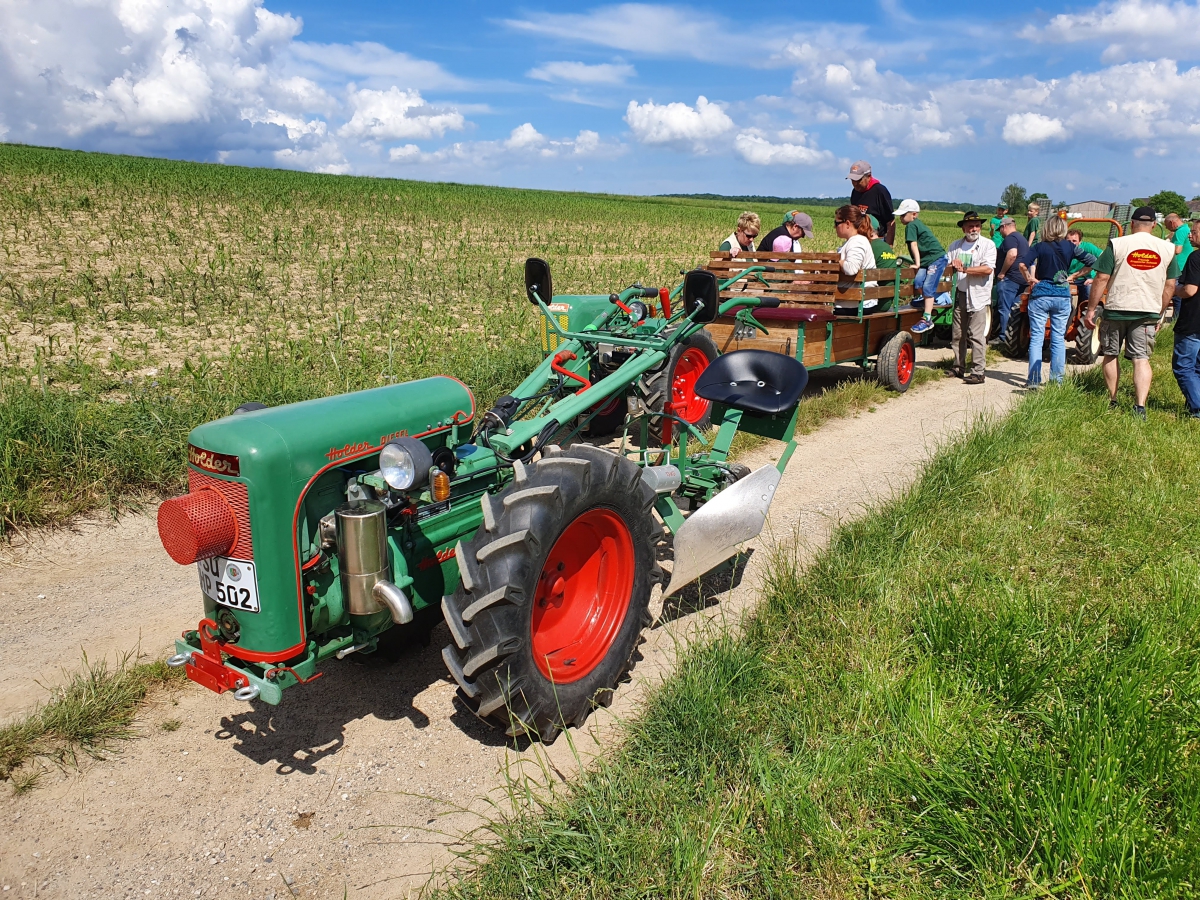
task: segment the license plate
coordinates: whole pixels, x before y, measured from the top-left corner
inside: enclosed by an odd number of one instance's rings
[[[237,610],[258,613],[259,601],[254,563],[245,561],[216,557],[198,562],[198,566],[201,589],[204,595],[214,603]]]

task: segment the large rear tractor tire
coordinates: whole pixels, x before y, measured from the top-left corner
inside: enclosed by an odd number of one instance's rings
[[[915,342],[909,331],[901,331],[891,336],[880,350],[876,367],[877,377],[881,384],[900,393],[905,392],[911,384],[915,371]]]
[[[1088,329],[1081,316],[1077,326],[1074,348],[1074,360],[1076,364],[1089,365],[1094,364],[1099,355],[1100,344],[1099,327]]]
[[[999,348],[1002,354],[1011,359],[1019,359],[1027,357],[1030,337],[1028,314],[1014,307],[1010,316],[1007,327],[1001,338]]]
[[[662,368],[645,374],[639,381],[638,386],[647,408],[656,413],[661,413],[669,400],[675,414],[702,431],[709,426],[711,418],[711,402],[695,394],[694,386],[701,374],[719,355],[716,345],[707,331],[702,330],[673,346],[670,356]],[[661,440],[663,419],[656,419],[651,422],[650,435],[655,440]]]
[[[460,688],[460,696],[481,719],[513,736],[552,742],[564,726],[582,724],[596,706],[608,706],[619,682],[629,670],[642,631],[651,619],[647,608],[652,586],[663,577],[653,549],[661,530],[652,514],[655,493],[642,481],[639,467],[627,458],[582,443],[563,450],[552,450],[535,464],[514,466],[515,479],[503,493],[482,497],[484,521],[472,539],[459,543],[456,554],[462,581],[453,596],[443,598],[443,613],[454,641],[443,650],[443,659]]]

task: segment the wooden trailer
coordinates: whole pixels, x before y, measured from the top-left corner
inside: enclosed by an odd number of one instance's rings
[[[765,335],[735,313],[707,326],[720,352],[757,347],[797,358],[810,370],[853,362],[874,371],[882,383],[902,393],[911,383],[915,366],[915,345],[918,339],[909,330],[920,318],[923,310],[913,306],[915,268],[864,270],[852,286],[846,286],[836,253],[783,254],[775,252],[731,253],[714,251],[707,267],[723,284],[738,277],[721,292],[722,300],[748,295],[765,295],[779,298],[779,308],[754,310],[754,317],[770,331]],[[835,303],[840,308],[855,304],[855,314],[834,314]],[[863,303],[873,300],[886,311],[874,312]],[[745,274],[754,267],[765,267],[769,270]]]

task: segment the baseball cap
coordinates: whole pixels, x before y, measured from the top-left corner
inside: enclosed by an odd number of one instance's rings
[[[913,199],[904,199],[895,213],[899,217],[909,213],[920,213],[920,205]]]
[[[811,216],[799,210],[792,210],[787,213],[784,218],[784,224],[793,223],[800,227],[803,235],[811,239],[814,233],[814,228]]]
[[[1157,213],[1154,207],[1148,205],[1136,208],[1132,215],[1132,220],[1147,222],[1153,222],[1157,221]]]
[[[878,232],[879,228],[879,223],[877,219],[873,214],[868,216],[872,229]]]
[[[780,235],[774,239],[772,246],[772,250],[776,252],[792,252],[793,248],[793,241],[788,235]]]
[[[1001,218],[999,222],[999,226],[1003,227],[1007,225],[1015,225],[1015,220],[1010,216],[1005,215]]]
[[[854,181],[859,180],[865,176],[870,175],[872,171],[870,163],[864,160],[860,160],[853,163],[849,172],[848,179]]]
[[[1009,208],[1006,203],[1001,202],[996,205],[997,210],[1003,210],[1007,211]]]

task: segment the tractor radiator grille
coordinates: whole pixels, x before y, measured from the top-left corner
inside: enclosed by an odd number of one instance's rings
[[[249,509],[248,490],[245,484],[217,479],[195,470],[189,470],[189,492],[194,492],[203,488],[217,491],[223,496],[234,512],[238,525],[238,538],[230,552],[230,557],[252,562],[253,556]]]
[[[550,327],[544,316],[542,316],[540,324],[541,330],[542,348],[544,353],[548,353],[558,348],[560,340],[558,336]],[[559,327],[564,330],[569,330],[569,317],[565,315],[556,316]]]

